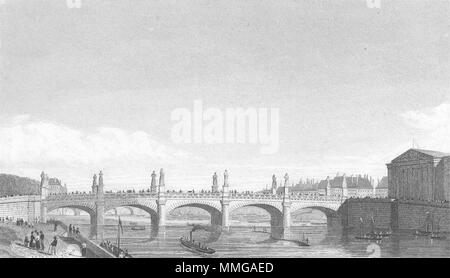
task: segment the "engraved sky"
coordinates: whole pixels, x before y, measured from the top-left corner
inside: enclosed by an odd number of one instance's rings
[[[322,178],[336,173],[386,175],[386,163],[410,147],[413,137],[421,148],[449,152],[450,121],[449,76],[449,1],[381,1],[381,9],[368,8],[364,0],[330,1],[136,1],[83,1],[80,9],[69,9],[63,1],[41,0],[37,1],[5,0],[0,5],[1,18],[0,143],[0,171],[37,178],[42,170],[59,177],[74,189],[89,189],[90,175],[102,168],[105,173],[105,180],[113,187],[149,184],[151,169],[166,168],[168,187],[198,188],[210,186],[212,174],[228,168],[232,184],[239,188],[258,189],[270,183],[273,172],[280,178],[288,171],[292,180],[308,177]],[[174,144],[171,140],[171,111],[179,107],[191,109],[195,99],[202,100],[205,107],[229,108],[242,107],[280,107],[280,150],[274,155],[260,155],[259,145],[240,145]]]

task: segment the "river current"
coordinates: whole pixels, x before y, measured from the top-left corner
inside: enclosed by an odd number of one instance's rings
[[[417,237],[412,235],[412,231],[402,231],[384,239],[378,242],[372,242],[355,239],[355,234],[344,234],[341,228],[327,227],[325,217],[312,213],[299,215],[292,217],[292,226],[289,231],[289,239],[296,240],[308,238],[311,246],[303,248],[294,242],[273,240],[268,233],[264,233],[264,229],[268,232],[270,228],[268,215],[253,211],[241,211],[231,216],[231,228],[227,231],[208,231],[198,230],[193,233],[193,237],[197,241],[205,243],[217,252],[209,257],[362,257],[450,257],[450,240],[433,240],[427,237]],[[156,227],[152,227],[148,216],[121,216],[124,228],[121,237],[121,247],[126,248],[133,257],[200,257],[205,256],[190,251],[182,247],[179,242],[180,236],[188,236],[193,227],[187,224],[202,224],[207,225],[209,221],[209,215],[183,214],[171,214],[167,220],[169,226],[159,230],[156,236]],[[58,216],[53,217],[61,220],[67,224],[71,223],[79,226],[82,233],[88,234],[89,228],[89,216],[85,215],[77,216]],[[108,215],[105,221],[105,238],[115,243],[117,239],[118,227],[118,216]],[[133,230],[131,226],[144,226],[146,230]]]

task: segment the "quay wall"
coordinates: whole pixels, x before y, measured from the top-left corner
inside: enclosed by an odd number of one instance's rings
[[[428,212],[432,215],[432,225],[437,228],[438,224],[441,231],[450,231],[450,208],[449,204],[432,203],[422,202],[412,202],[404,201],[398,202],[398,201],[393,203],[397,206],[398,213],[397,216],[397,224],[397,228],[402,230],[405,229],[417,229],[421,227],[425,224]]]
[[[340,209],[342,216],[342,224],[343,228],[353,230],[361,230],[361,218],[363,221],[363,227],[366,231],[370,228],[371,224],[371,218],[373,215],[377,228],[389,229],[391,225],[391,201],[387,199],[347,199],[344,203]]]
[[[34,195],[28,195],[24,196],[18,196],[4,197],[0,197],[0,217],[13,217],[14,219],[21,218],[27,221],[32,221],[36,220],[40,218],[40,202],[41,204],[40,196]]]
[[[432,222],[436,228],[438,224],[441,231],[445,231],[450,232],[450,205],[447,203],[442,203],[418,201],[397,200],[389,199],[350,199],[346,200],[339,210],[342,217],[342,225],[344,229],[360,231],[362,217],[363,221],[363,226],[366,231],[370,228],[370,221],[373,214],[376,228],[398,230],[416,230],[423,226],[426,221],[427,213],[432,214]]]

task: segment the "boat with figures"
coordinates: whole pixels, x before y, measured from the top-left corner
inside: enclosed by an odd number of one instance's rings
[[[390,237],[392,234],[392,232],[390,231],[383,231],[378,234],[382,237]]]
[[[180,244],[184,247],[191,251],[210,255],[215,253],[216,251],[213,249],[209,247],[208,247],[200,242],[195,242],[192,237],[192,231],[190,231],[189,238],[180,237]]]
[[[414,236],[430,236],[432,235],[433,223],[433,216],[430,212],[426,212],[426,217],[423,225],[413,233]]]
[[[445,240],[448,238],[444,235],[439,233],[432,233],[430,236],[431,239],[441,240]]]
[[[367,233],[364,233],[364,223],[362,218],[360,218],[361,225],[360,226],[360,235],[355,237],[356,239],[363,240],[371,240],[378,241],[382,240],[385,236],[382,235],[382,233],[376,233],[375,230],[375,223],[373,215],[371,218],[371,231]]]
[[[133,226],[132,225],[131,230],[135,231],[139,231],[146,230],[145,226],[141,225],[135,225],[137,226]]]
[[[433,225],[432,227],[432,231],[430,235],[431,240],[432,239],[441,240],[446,240],[447,238],[444,234],[440,232],[440,222],[441,218],[439,218],[436,224],[436,228],[435,230]]]
[[[131,230],[135,231],[139,231],[144,230],[146,229],[144,225],[139,225],[135,222],[130,222],[131,228]]]
[[[307,238],[305,238],[304,232],[302,238],[302,239],[298,241],[298,245],[300,246],[304,246],[306,247],[310,246],[309,239]]]

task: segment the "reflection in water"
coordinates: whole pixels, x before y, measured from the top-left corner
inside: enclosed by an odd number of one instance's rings
[[[309,239],[311,247],[301,247],[293,242],[281,241],[271,238],[269,233],[254,232],[254,226],[259,227],[259,232],[265,227],[267,231],[270,231],[268,215],[243,215],[245,211],[231,219],[233,226],[228,230],[222,230],[220,226],[209,226],[209,218],[196,215],[187,219],[186,216],[172,215],[167,221],[171,226],[160,228],[151,225],[150,218],[141,216],[121,216],[124,226],[124,233],[121,239],[121,246],[127,249],[133,257],[199,257],[199,255],[182,248],[179,242],[179,238],[188,234],[194,226],[187,225],[195,223],[196,230],[193,234],[195,240],[206,243],[217,252],[211,257],[367,257],[371,255],[385,257],[448,257],[450,253],[449,241],[433,241],[426,237],[414,237],[410,231],[403,231],[390,237],[385,238],[375,245],[371,242],[363,240],[355,240],[355,232],[344,231],[339,227],[329,227],[311,219],[298,219],[305,214],[293,219],[294,226],[290,228],[286,235],[288,239],[301,240],[303,235]],[[89,216],[56,216],[66,223],[74,223],[80,226],[82,233],[89,233]],[[117,234],[117,217],[108,215],[105,219],[105,238],[114,242]],[[137,222],[141,225],[145,226],[145,230],[132,230],[129,222]],[[238,219],[252,219],[251,223],[243,221]]]

